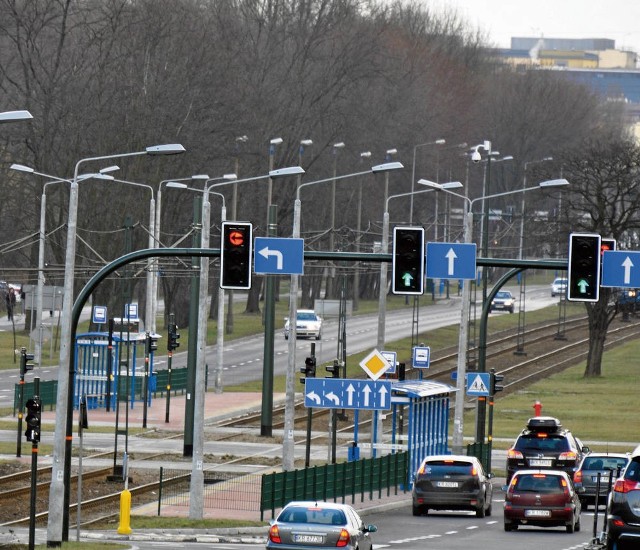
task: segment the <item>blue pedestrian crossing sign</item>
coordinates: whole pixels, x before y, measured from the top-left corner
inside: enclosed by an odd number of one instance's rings
[[[254,249],[254,269],[255,273],[269,274],[278,274],[303,275],[304,253],[304,240],[297,238],[278,238],[256,237]]]
[[[640,287],[640,252],[634,251],[604,251],[602,261],[602,275],[601,286],[605,287],[628,288],[636,288]]]
[[[476,275],[476,245],[472,243],[450,243],[428,242],[426,249],[426,278],[474,280]]]
[[[467,376],[467,395],[472,396],[489,396],[490,392],[490,373],[469,373]]]

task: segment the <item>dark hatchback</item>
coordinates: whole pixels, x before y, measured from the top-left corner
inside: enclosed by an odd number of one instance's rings
[[[505,489],[504,518],[504,531],[514,531],[521,525],[548,527],[564,526],[569,534],[580,530],[580,522],[581,504],[570,478],[566,472],[558,470],[521,470],[514,475],[511,481]]]
[[[490,516],[492,511],[492,501],[493,489],[491,481],[492,474],[486,474],[479,460],[475,457],[463,455],[433,455],[425,458],[415,476],[412,491],[412,510],[414,516],[427,514],[429,509],[438,510],[468,510],[475,511],[477,517]]]
[[[621,550],[625,548],[634,549],[640,548],[640,445],[631,454],[630,462],[615,483],[609,499],[607,517],[607,548]]]
[[[558,419],[551,417],[536,417],[529,419],[527,426],[521,433],[514,444],[507,452],[507,484],[517,470],[530,468],[541,469],[557,469],[566,471],[572,479],[584,455],[589,452],[589,448],[582,445],[581,441],[568,430],[563,428]]]
[[[573,477],[574,485],[578,493],[584,509],[591,503],[595,504],[596,497],[596,493],[599,489],[599,503],[607,503],[608,491],[629,462],[630,455],[621,453],[602,453],[594,452],[584,457]],[[598,481],[600,484],[598,489]]]

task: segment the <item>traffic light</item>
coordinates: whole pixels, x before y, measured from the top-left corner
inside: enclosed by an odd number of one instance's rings
[[[21,349],[21,356],[20,371],[24,376],[24,373],[28,371],[33,370],[35,364],[28,362],[34,360],[34,354],[29,354],[24,346]]]
[[[154,334],[146,333],[146,353],[149,357],[153,353],[158,350],[157,340],[158,342],[158,336]]]
[[[301,377],[300,380],[304,385],[306,377],[311,377],[316,378],[316,360],[315,356],[310,356],[305,358],[305,366],[300,369],[300,372],[305,375],[305,377]]]
[[[568,278],[568,288],[567,297],[569,301],[597,302],[599,298],[601,253],[601,237],[597,234],[585,234],[574,233],[570,234],[569,253]]]
[[[504,386],[500,384],[504,379],[504,375],[495,374],[495,370],[492,369],[490,373],[490,395],[494,395],[498,392],[503,391]]]
[[[26,406],[27,413],[26,416],[26,426],[25,436],[27,440],[35,443],[40,441],[41,419],[41,402],[39,397],[34,395],[32,398],[27,401]]]
[[[328,372],[331,373],[331,377],[334,378],[339,378],[340,376],[340,366],[338,360],[334,360],[332,365],[328,365],[325,367]]]
[[[177,331],[178,326],[174,323],[170,323],[168,326],[168,335],[167,348],[169,352],[173,351],[179,347],[180,345],[179,341],[180,335]]]
[[[424,229],[420,227],[394,227],[393,240],[392,269],[392,290],[393,294],[410,295],[423,295],[425,258],[424,235]]]
[[[247,222],[222,222],[222,232],[220,276],[220,287],[224,289],[247,289],[251,288],[252,252],[253,245],[252,234],[252,224]]]

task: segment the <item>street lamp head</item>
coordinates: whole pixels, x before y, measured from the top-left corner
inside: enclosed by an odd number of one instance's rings
[[[24,165],[18,164],[11,164],[10,169],[29,173],[33,173],[35,171],[34,169]]]
[[[437,183],[430,180],[425,179],[421,179],[416,183],[423,185],[434,188],[440,188],[440,184]]]
[[[283,139],[278,137],[279,138],[274,138],[270,140],[270,144],[273,145],[278,145],[282,143],[283,141]]]
[[[230,173],[228,174],[224,174],[222,177],[223,180],[232,181],[236,180],[237,179],[237,175],[234,173]]]
[[[248,141],[248,139],[249,139],[247,135],[243,135],[235,138],[235,141],[244,143]]]
[[[375,173],[386,172],[404,168],[404,165],[400,162],[389,162],[377,165],[371,167],[371,172]]]
[[[445,144],[446,142],[446,140],[442,138],[435,140],[435,142],[434,143],[438,145]]]
[[[300,141],[300,145],[305,146],[311,146],[313,143],[314,142],[310,139],[304,139]]]
[[[371,152],[369,151],[363,151],[365,152],[361,152],[360,155],[361,158],[367,158],[371,157]]]
[[[440,185],[441,189],[450,189],[459,188],[463,187],[463,184],[459,181],[450,181],[452,182],[448,182],[441,184]]]
[[[152,155],[167,155],[180,154],[186,151],[184,147],[180,144],[165,144],[163,145],[158,145],[147,147],[145,150],[147,154]]]
[[[195,180],[206,180],[210,179],[208,174],[198,174],[196,175],[192,175],[190,179]]]
[[[121,168],[120,167],[116,165],[112,165],[104,168],[99,171],[101,174],[104,174],[112,172],[117,171]]]
[[[503,161],[512,160],[515,158],[513,156],[509,155],[506,156],[499,160]]]
[[[269,173],[269,178],[274,178],[290,176],[295,175],[301,175],[305,173],[305,171],[302,167],[298,166],[294,166],[292,167],[288,167],[271,170]]]
[[[177,188],[184,189],[189,187],[186,184],[178,182],[172,181],[170,181],[166,183],[166,187]]]
[[[394,148],[392,149],[388,149],[386,152],[387,155],[393,155],[397,154],[398,150]]]
[[[0,123],[21,121],[33,119],[33,117],[29,111],[25,110],[20,110],[18,111],[14,111],[0,112]]]
[[[552,187],[568,185],[571,183],[569,181],[564,178],[559,178],[561,179],[546,180],[539,183],[539,187]]]
[[[343,142],[336,142],[338,143],[334,143],[333,146],[334,149],[344,148],[345,147],[345,143]]]

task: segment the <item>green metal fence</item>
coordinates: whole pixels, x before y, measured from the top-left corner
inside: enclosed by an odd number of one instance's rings
[[[378,492],[378,498],[382,498],[382,492],[386,491],[387,496],[391,494],[392,489],[396,495],[399,489],[406,491],[406,481],[408,477],[409,457],[407,452],[402,452],[371,459],[365,459],[304,469],[262,475],[260,512],[262,520],[265,512],[270,510],[273,517],[276,509],[282,507],[292,500],[340,500],[344,503],[350,497],[354,504],[358,495],[363,502],[367,493],[370,500],[374,498],[374,493]]]
[[[49,381],[41,381],[40,384],[40,395],[39,395],[43,409],[48,406],[51,411],[56,403],[58,380],[51,380]],[[24,403],[34,395],[34,382],[26,382],[24,385]],[[14,391],[13,416],[15,416],[19,407],[20,384],[15,384]]]

